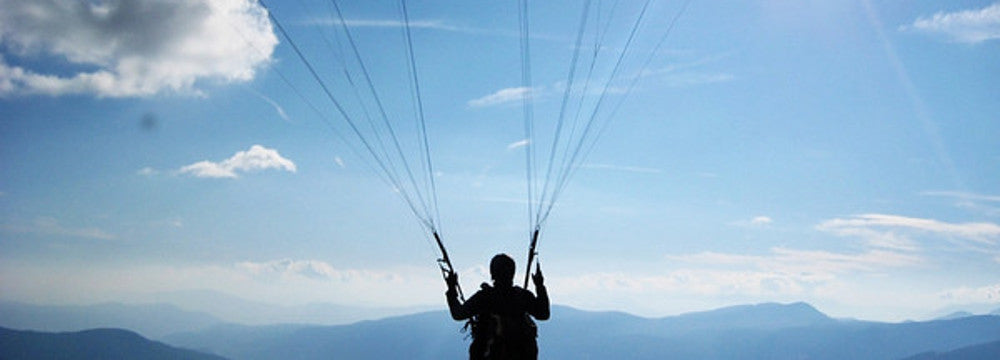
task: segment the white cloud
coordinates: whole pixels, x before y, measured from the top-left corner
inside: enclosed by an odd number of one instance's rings
[[[954,206],[972,211],[992,217],[996,217],[1000,216],[1000,196],[981,194],[959,191],[928,191],[920,193],[921,195],[943,197],[954,199]]]
[[[282,259],[262,262],[240,262],[235,265],[236,269],[250,275],[254,278],[260,280],[273,280],[280,279],[284,280],[305,279],[328,281],[351,282],[363,283],[368,282],[377,282],[381,283],[390,282],[394,283],[402,281],[403,276],[395,272],[352,269],[338,269],[326,262],[315,260],[302,260]]]
[[[60,224],[57,219],[49,217],[40,217],[29,223],[24,224],[10,223],[3,225],[2,228],[5,232],[35,234],[40,235],[81,238],[103,240],[116,240],[117,236],[95,227],[71,227]]]
[[[799,250],[783,248],[773,248],[768,255],[747,255],[710,252],[675,256],[668,256],[668,260],[684,263],[702,265],[750,268],[772,272],[805,275],[812,277],[830,278],[837,274],[861,271],[866,272],[879,271],[889,268],[907,267],[920,264],[924,261],[921,257],[903,252],[880,249],[870,249],[866,251],[857,253],[839,253],[826,251],[808,250]]]
[[[407,25],[403,21],[391,19],[346,19],[343,23],[338,19],[326,18],[309,21],[308,23],[312,25],[333,26],[339,26],[345,24],[349,27],[365,27],[388,28],[402,28]],[[449,31],[458,32],[479,32],[482,30],[455,26],[447,24],[440,20],[411,20],[408,27],[413,28]]]
[[[662,77],[665,84],[672,87],[684,87],[709,84],[729,82],[735,80],[735,76],[727,73],[715,73],[693,72],[682,72],[680,73],[669,74]]]
[[[901,27],[901,30],[913,30],[928,33],[946,35],[955,41],[972,44],[995,39],[1000,39],[1000,3],[995,3],[981,9],[959,11],[947,13],[939,12],[928,18],[922,17],[915,20],[913,24]]]
[[[968,192],[956,191],[926,191],[921,193],[921,195],[930,196],[950,197],[962,200],[992,202],[1000,202],[1000,196],[980,194]]]
[[[898,236],[890,230],[895,229],[926,232],[942,236],[948,239],[967,239],[981,244],[996,245],[1000,239],[1000,225],[992,223],[951,223],[930,219],[914,218],[895,215],[875,214],[863,214],[844,219],[839,218],[825,221],[817,226],[817,229],[845,236],[856,236],[876,238],[882,241],[892,241],[894,236],[899,241]]]
[[[160,172],[155,169],[151,167],[144,167],[136,172],[137,175],[146,176],[154,176],[158,174]]]
[[[178,173],[204,178],[237,178],[239,173],[275,169],[293,172],[297,171],[296,165],[291,161],[281,156],[276,150],[266,148],[260,145],[253,145],[248,151],[240,151],[228,159],[218,162],[202,161],[179,168]]]
[[[763,228],[768,226],[773,223],[773,219],[767,216],[760,215],[749,219],[743,219],[730,223],[730,225],[738,227],[751,228]]]
[[[965,287],[961,287],[944,291],[939,294],[941,299],[951,302],[966,304],[985,303],[1000,303],[1000,284],[994,284],[975,288]]]
[[[335,156],[337,157],[334,157],[334,161],[339,167],[344,168],[346,167],[344,160],[339,156]]]
[[[527,146],[531,143],[530,139],[523,139],[518,141],[511,143],[507,145],[507,150],[514,150],[523,147]]]
[[[63,0],[32,1],[0,0],[0,42],[17,56],[27,59],[49,58],[66,63],[60,71],[21,65],[12,65],[0,56],[0,95],[42,94],[56,96],[70,94],[91,94],[100,97],[125,97],[148,96],[167,91],[197,94],[196,83],[203,80],[230,82],[251,80],[258,68],[266,64],[278,42],[265,10],[254,0],[190,0],[186,1],[144,0],[81,1]]]
[[[263,94],[257,91],[253,91],[256,95],[262,99],[274,108],[277,114],[286,122],[290,121],[289,117],[285,111],[282,106],[280,106],[277,102]]]
[[[517,101],[521,101],[527,97],[532,96],[537,90],[527,87],[514,87],[512,88],[505,88],[488,95],[476,99],[470,100],[466,103],[470,107],[483,107],[507,104]]]
[[[710,269],[682,269],[659,275],[642,275],[619,273],[594,273],[553,280],[562,291],[569,293],[615,293],[694,295],[701,297],[712,296],[751,295],[755,296],[798,295],[805,293],[818,284],[829,279],[799,274],[761,271],[734,271]]]
[[[661,169],[645,167],[630,166],[626,166],[606,164],[584,164],[579,167],[587,169],[606,170],[629,172],[639,173],[654,174],[659,174],[664,172]]]
[[[274,260],[270,261],[217,264],[175,265],[148,263],[121,266],[113,263],[100,263],[83,266],[70,264],[0,263],[0,274],[18,274],[0,280],[0,292],[13,295],[27,301],[51,303],[87,303],[117,301],[140,294],[209,289],[238,296],[249,300],[284,305],[297,305],[320,302],[374,307],[393,306],[412,306],[418,304],[443,304],[444,284],[434,266],[408,267],[404,266],[380,269],[341,269],[319,260]],[[386,296],[386,294],[407,294],[407,296]]]

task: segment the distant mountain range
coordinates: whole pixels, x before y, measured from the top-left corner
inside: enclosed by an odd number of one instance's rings
[[[655,319],[645,318],[618,312],[590,312],[554,305],[552,320],[539,323],[541,359],[840,359],[921,360],[1000,359],[1000,316],[959,314],[953,318],[919,322],[889,323],[833,319],[805,303],[781,304],[768,303],[732,307]],[[469,339],[460,330],[463,323],[451,321],[446,311],[434,311],[333,326],[305,325],[277,325],[255,326],[227,324],[204,314],[185,312],[169,307],[152,307],[175,317],[159,325],[145,324],[147,333],[165,334],[156,338],[172,346],[210,353],[234,360],[279,359],[465,359]],[[140,312],[125,305],[117,305],[126,315],[120,327],[134,326]],[[0,326],[12,327],[8,312],[0,311]],[[59,322],[55,311],[44,321],[53,328]],[[166,315],[150,316],[149,321],[163,321]],[[186,329],[170,335],[164,332],[168,329]],[[80,320],[73,315],[68,318],[80,325]],[[121,338],[119,332],[104,335]],[[84,307],[74,310],[87,311],[92,309]],[[31,326],[21,326],[25,329],[39,329]]]
[[[14,302],[0,302],[0,326],[17,329],[26,329],[57,332],[76,331],[98,328],[119,328],[128,329],[150,338],[160,338],[168,334],[199,330],[223,322],[207,313],[182,310],[172,305],[162,304],[132,305],[114,303],[80,306],[48,306],[32,305]]]
[[[832,319],[805,303],[739,306],[658,319],[649,319],[616,312],[587,312],[565,307],[554,307],[552,320],[540,323],[541,358],[550,359],[874,359],[895,360],[917,355],[944,356],[950,351],[1000,340],[1000,316],[974,316],[951,320],[900,323],[896,324]],[[199,332],[169,336],[164,341],[175,345],[215,353],[233,359],[384,359],[388,358],[433,359],[464,358],[468,342],[459,331],[462,324],[450,321],[444,310],[340,326],[313,326],[269,328],[222,326]]]
[[[930,352],[921,354],[904,359],[907,360],[995,360],[1000,358],[1000,340],[992,342],[965,347],[959,349],[943,352]]]
[[[225,360],[221,357],[173,347],[146,339],[133,332],[116,329],[97,329],[66,333],[46,333],[30,331],[22,331],[0,328],[0,359],[11,360],[90,360],[109,359],[178,360]]]
[[[208,313],[224,322],[248,325],[297,324],[338,325],[353,323],[358,321],[409,314],[443,308],[443,303],[438,307],[419,306],[415,307],[371,307],[353,306],[325,303],[318,303],[287,306],[252,301],[221,292],[209,290],[192,290],[156,293],[133,299],[137,303],[162,303],[171,304],[179,308]]]

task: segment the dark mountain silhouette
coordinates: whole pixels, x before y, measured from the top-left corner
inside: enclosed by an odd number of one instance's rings
[[[116,329],[97,329],[66,333],[48,333],[29,331],[23,331],[0,328],[0,359],[11,360],[70,360],[133,359],[156,360],[225,360],[221,357],[173,347],[146,339],[133,332]]]
[[[0,302],[0,326],[18,329],[28,329],[42,331],[76,331],[97,328],[124,328],[137,332],[146,337],[158,339],[167,334],[199,330],[221,322],[220,320],[206,313],[186,311],[168,304],[128,305],[115,303],[81,306],[49,306],[31,305],[13,302]]]
[[[1000,341],[995,341],[987,343],[969,346],[958,349],[940,353],[934,352],[923,353],[915,356],[909,357],[903,360],[993,360],[1000,359]]]
[[[539,324],[541,357],[547,359],[848,359],[894,360],[929,352],[943,353],[969,346],[1000,340],[1000,316],[976,316],[958,319],[923,322],[885,323],[832,319],[805,303],[739,306],[656,319],[638,317],[618,312],[589,312],[554,305],[552,320]],[[468,343],[459,331],[461,324],[451,321],[446,311],[431,312],[338,326],[243,327],[221,326],[203,331],[166,337],[165,341],[178,346],[208,351],[234,359],[326,359],[330,358],[375,359],[397,358],[418,359],[464,358]]]

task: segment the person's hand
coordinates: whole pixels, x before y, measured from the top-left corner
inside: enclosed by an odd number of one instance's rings
[[[536,272],[532,275],[532,279],[535,286],[537,288],[544,286],[544,277],[541,271],[539,266],[536,264]]]
[[[446,278],[446,282],[450,290],[451,289],[456,288],[458,285],[458,276],[457,272],[453,271],[449,272]]]

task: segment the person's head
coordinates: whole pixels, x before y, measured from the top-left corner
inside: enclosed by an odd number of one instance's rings
[[[490,271],[492,279],[496,285],[507,285],[509,286],[513,284],[513,279],[516,267],[514,260],[510,256],[501,253],[493,257],[490,263]]]

